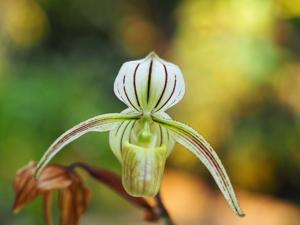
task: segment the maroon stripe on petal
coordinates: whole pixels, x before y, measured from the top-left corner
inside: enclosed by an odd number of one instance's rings
[[[225,181],[226,180],[222,170],[221,169],[218,165],[218,164],[215,160],[211,155],[212,154],[209,149],[208,149],[195,137],[185,130],[180,127],[178,127],[181,131],[185,133],[187,138],[193,141],[195,145],[197,145],[201,150],[202,148],[202,153],[204,153],[209,160],[209,162],[213,163],[213,165],[211,164],[212,166],[216,168],[218,172],[221,176],[223,179],[222,181],[227,185]]]
[[[136,99],[138,106],[139,108],[140,106],[140,104],[137,93],[136,80],[136,74],[138,69],[140,65],[141,64],[137,64],[137,65],[134,72],[133,81],[134,90]]]
[[[149,102],[150,90],[151,83],[152,69],[153,61],[152,58],[149,66],[148,78],[147,93],[147,103]]]
[[[119,81],[117,84],[117,91],[123,102],[125,103],[125,101],[123,97],[120,92],[119,87]]]
[[[177,96],[170,105],[172,105],[176,102],[178,98],[181,94],[183,90],[183,88],[181,88]]]
[[[125,126],[125,127],[120,140],[120,152],[122,152],[123,148],[123,139],[127,128],[130,123],[130,120]]]
[[[131,136],[132,130],[133,130],[135,126],[137,121],[135,120],[133,123],[132,128],[131,126],[131,130],[129,136],[129,143],[133,142],[131,140],[131,138],[132,134]]]
[[[76,135],[76,134],[80,132],[88,129],[89,127],[89,129],[95,126],[101,125],[100,122],[101,121],[96,120],[94,121],[89,123],[77,128],[77,129],[74,130],[67,134],[61,139],[57,142],[55,146],[53,146],[53,148],[58,145],[63,143],[71,137]]]
[[[167,129],[166,130],[167,134],[168,142],[170,141],[170,135]]]
[[[163,98],[166,88],[168,80],[168,72],[166,67],[164,63],[163,65],[165,73],[165,81],[163,89],[161,94],[154,108],[155,109],[159,104],[160,103],[162,98]]]
[[[162,109],[169,101],[173,95],[175,91],[177,82],[177,77],[175,73],[175,79],[173,89],[169,97],[161,107],[157,110],[155,111],[158,111]]]
[[[119,126],[116,131],[115,134],[116,137],[121,127],[125,122],[124,120]]]
[[[162,144],[163,138],[163,132],[161,127],[159,124],[160,134],[160,145],[159,146],[163,145]]]
[[[127,93],[125,86],[125,79],[126,75],[124,75],[123,80],[123,89],[127,99],[132,107],[138,111],[139,111],[133,104],[130,100]]]

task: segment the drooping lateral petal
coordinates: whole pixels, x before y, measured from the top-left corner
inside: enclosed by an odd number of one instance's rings
[[[153,112],[164,111],[177,103],[183,97],[185,90],[185,85],[181,70],[176,65],[161,59],[153,51],[147,56],[141,60],[130,61],[123,64],[116,78],[114,85],[114,91],[117,97],[129,107],[137,111],[144,112]]]
[[[97,116],[89,119],[75,126],[63,134],[57,139],[53,143],[44,154],[38,164],[36,169],[35,174],[38,175],[50,160],[65,146],[76,139],[85,134],[92,131],[97,132],[102,132],[112,130],[116,125],[125,120],[135,120],[139,118],[139,115],[133,115],[118,113],[113,113],[107,114]]]
[[[177,121],[165,119],[161,117],[154,117],[153,120],[168,128],[172,133],[177,141],[188,149],[198,157],[204,164],[212,175],[221,191],[232,209],[236,214],[240,216],[245,216],[241,209],[238,202],[230,181],[228,176],[219,158],[213,149],[209,144],[200,134],[190,127]]]

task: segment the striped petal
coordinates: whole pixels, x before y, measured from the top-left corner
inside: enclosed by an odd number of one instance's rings
[[[97,116],[89,119],[75,126],[63,134],[57,139],[53,143],[44,154],[38,164],[35,173],[37,176],[52,158],[65,146],[76,139],[85,134],[92,131],[97,132],[102,132],[111,130],[115,128],[120,122],[125,121],[130,121],[138,119],[140,115],[129,113],[128,114],[122,113],[123,114],[116,113],[106,114]]]
[[[221,191],[232,209],[236,214],[240,216],[245,216],[241,209],[239,205],[230,181],[228,176],[219,158],[215,152],[206,140],[192,128],[186,125],[176,121],[165,119],[161,116],[159,117],[157,116],[152,119],[170,130],[174,136],[177,141],[188,149],[198,157],[204,164],[212,175]]]
[[[122,151],[125,143],[137,143],[137,134],[141,127],[141,120],[125,120],[118,124],[114,129],[110,131],[109,136],[109,140],[110,146],[113,152],[120,162],[122,162]],[[167,128],[157,123],[152,123],[151,128],[152,132],[157,136],[156,140],[154,144],[155,147],[159,147],[165,145],[167,151],[167,155],[169,155],[173,148],[175,143],[174,139],[170,133]],[[130,110],[131,109],[127,109],[121,113],[127,112],[128,113],[135,113]],[[164,112],[165,117],[169,119],[170,117]]]
[[[114,85],[114,91],[117,97],[129,107],[136,111],[150,113],[164,111],[174,105],[182,99],[185,91],[185,86],[182,73],[179,67],[158,57],[154,52],[142,59],[128,62],[123,64],[116,78]]]

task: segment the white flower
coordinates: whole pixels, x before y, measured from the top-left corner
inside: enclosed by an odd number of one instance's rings
[[[240,216],[244,215],[239,205],[233,189],[227,174],[219,158],[213,149],[202,136],[189,126],[173,120],[164,111],[171,107],[181,100],[185,91],[185,86],[183,76],[180,69],[175,65],[160,58],[153,52],[143,59],[127,62],[123,64],[116,78],[114,86],[114,91],[118,98],[129,107],[120,113],[116,113],[100,115],[87,120],[70,129],[59,137],[48,149],[38,164],[36,174],[39,174],[46,165],[62,148],[82,135],[92,131],[99,132],[110,131],[109,139],[111,148],[113,152],[122,165],[122,179],[125,190],[130,194],[134,196],[153,196],[158,193],[164,169],[166,159],[171,152],[176,141],[184,146],[203,162],[215,180],[220,189],[233,211]]]
[[[123,64],[116,78],[114,86],[114,91],[118,98],[130,108],[138,112],[145,113],[150,113],[161,112],[166,110],[181,100],[185,91],[184,79],[181,71],[177,66],[160,58],[152,51],[148,56],[143,59],[127,62]]]

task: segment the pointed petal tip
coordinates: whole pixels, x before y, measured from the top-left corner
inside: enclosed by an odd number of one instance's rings
[[[233,207],[235,208],[232,208],[234,212],[237,216],[241,217],[241,218],[246,216],[246,215],[240,207],[238,203],[236,203],[238,204]]]
[[[241,217],[245,217],[247,215],[241,210],[243,209],[239,209],[239,211],[237,213],[238,216]]]
[[[155,57],[159,58],[159,57],[154,50],[150,52],[146,57],[148,57],[155,58]]]
[[[245,217],[247,215],[243,212],[239,212],[237,215],[240,217]]]
[[[235,214],[240,217],[245,217],[246,215],[241,208],[238,202],[236,202],[234,209]]]

